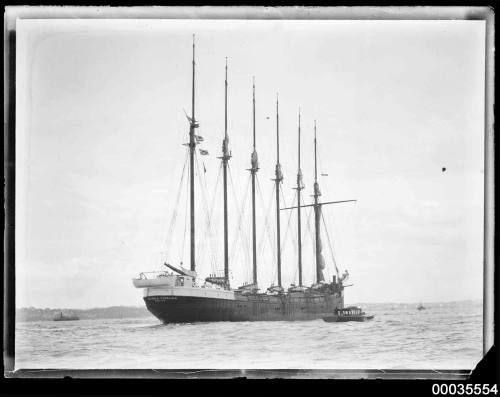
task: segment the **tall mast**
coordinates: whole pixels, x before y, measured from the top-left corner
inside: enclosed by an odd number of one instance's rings
[[[320,236],[321,207],[321,205],[319,202],[319,197],[321,194],[319,187],[317,176],[317,151],[316,128],[316,119],[314,122],[314,157],[315,169],[314,196],[315,229],[316,265],[316,279],[317,283],[324,280],[322,269],[323,265],[324,266],[321,252],[322,248]]]
[[[298,162],[297,185],[296,189],[297,191],[297,198],[298,232],[298,260],[299,282],[299,286],[302,286],[302,249],[301,226],[301,191],[304,187],[302,179],[301,162],[301,152],[300,148],[301,138],[301,116],[300,109],[299,107],[298,128]]]
[[[195,128],[199,128],[195,118],[195,48],[194,33],[193,35],[193,47],[192,70],[192,108],[190,124],[189,144],[190,152],[190,265],[191,271],[195,271],[195,213],[194,180],[194,159],[196,143],[195,142]]]
[[[224,137],[222,145],[222,155],[223,173],[224,195],[224,199],[223,203],[224,207],[224,275],[227,287],[229,287],[229,274],[228,251],[228,221],[227,198],[227,175],[228,161],[231,157],[228,146],[229,142],[228,134],[227,129],[227,91],[228,87],[227,72],[227,58],[226,56],[225,73],[225,122]]]
[[[300,191],[305,188],[302,182],[302,173],[300,167],[300,128],[301,116],[299,107],[298,149],[298,162],[297,187],[296,187],[298,194],[298,206],[283,208],[280,210],[298,209],[298,221],[299,273],[299,285],[302,285],[302,260],[301,256],[302,252],[301,241],[301,224],[300,211],[301,207],[314,207],[315,223],[315,241],[316,283],[324,282],[323,270],[325,267],[325,262],[322,253],[322,246],[320,232],[320,225],[322,217],[322,206],[325,205],[350,202],[353,202],[357,200],[344,200],[324,202],[320,203],[319,198],[321,194],[318,181],[317,164],[317,149],[316,126],[316,120],[314,120],[314,195],[314,204],[301,205],[301,195]]]
[[[276,94],[276,165],[274,182],[276,185],[276,243],[278,267],[278,287],[281,287],[281,247],[280,224],[280,184],[283,179],[283,174],[281,173],[280,154],[280,126],[279,109],[278,94]]]
[[[280,233],[280,201],[279,197],[280,191],[280,183],[282,182],[283,178],[281,170],[281,166],[279,160],[279,106],[278,95],[277,93],[276,102],[276,123],[277,153],[277,159],[275,171],[275,176],[276,204],[277,240],[277,256],[278,278],[278,286],[282,288],[281,279],[281,256]]]
[[[256,247],[256,218],[255,195],[255,184],[256,174],[259,168],[258,165],[258,158],[256,150],[256,137],[255,108],[255,80],[253,77],[253,151],[251,155],[251,168],[250,168],[252,184],[252,241],[253,263],[253,283],[257,286],[257,270]]]

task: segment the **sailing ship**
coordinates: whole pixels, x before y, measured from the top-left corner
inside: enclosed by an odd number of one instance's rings
[[[256,145],[255,104],[255,78],[252,85],[253,133],[253,148],[250,161],[250,167],[252,202],[252,280],[235,289],[230,286],[228,235],[228,163],[232,156],[229,147],[227,115],[227,92],[228,88],[227,71],[227,57],[225,67],[225,88],[224,137],[222,141],[222,154],[223,192],[224,256],[224,273],[220,275],[213,274],[203,280],[198,277],[195,253],[195,195],[194,170],[196,147],[204,139],[195,133],[199,125],[195,113],[195,43],[193,34],[192,69],[191,115],[187,117],[189,124],[189,140],[188,144],[189,167],[190,268],[164,263],[172,272],[165,271],[148,273],[144,272],[133,280],[133,286],[144,290],[143,296],[147,309],[163,323],[207,322],[216,321],[244,321],[309,320],[320,319],[344,307],[344,282],[348,276],[347,270],[341,277],[337,271],[331,280],[326,281],[323,272],[325,268],[320,231],[323,205],[355,201],[355,200],[321,202],[318,179],[317,154],[316,121],[314,123],[314,165],[313,204],[302,204],[301,193],[304,188],[301,167],[301,117],[299,108],[298,127],[298,167],[296,183],[297,206],[281,208],[280,187],[283,177],[279,156],[279,100],[276,96],[276,127],[277,159],[275,167],[276,217],[276,247],[277,285],[272,285],[264,291],[260,289],[257,280],[257,267],[256,186],[256,177],[259,167]],[[287,210],[297,210],[298,284],[285,289],[282,283],[280,213]],[[314,213],[315,247],[315,282],[309,286],[304,285],[302,259],[302,238],[301,209],[313,206]]]

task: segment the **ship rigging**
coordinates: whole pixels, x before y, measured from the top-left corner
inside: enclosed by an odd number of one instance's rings
[[[276,263],[277,285],[272,284],[264,293],[258,286],[258,264],[262,269],[270,264],[258,263],[258,246],[263,247],[257,241],[257,220],[256,193],[261,193],[257,176],[259,165],[256,147],[256,101],[255,78],[252,79],[252,122],[253,142],[250,163],[251,204],[252,242],[252,279],[235,289],[230,285],[232,263],[229,247],[228,181],[233,182],[229,165],[232,154],[229,148],[228,117],[228,63],[226,57],[224,83],[224,135],[222,141],[221,165],[223,188],[222,210],[223,214],[223,274],[217,274],[217,260],[212,256],[212,273],[203,279],[199,277],[196,259],[195,174],[201,177],[205,173],[200,173],[196,148],[206,140],[195,131],[200,127],[195,115],[195,42],[193,34],[192,53],[191,115],[187,117],[189,124],[189,141],[186,145],[187,153],[167,239],[167,245],[171,244],[185,173],[188,173],[189,205],[189,247],[190,265],[189,270],[183,266],[182,259],[178,266],[172,265],[168,259],[163,264],[174,272],[163,271],[151,274],[144,272],[133,280],[134,287],[144,289],[144,300],[149,311],[163,322],[288,320],[308,320],[320,318],[344,306],[344,284],[347,272],[340,278],[332,250],[332,259],[336,272],[331,281],[325,282],[324,276],[325,260],[322,252],[321,221],[326,230],[326,223],[321,210],[324,205],[356,201],[350,200],[320,202],[321,193],[318,180],[316,122],[314,120],[314,167],[313,204],[303,204],[301,191],[305,188],[301,167],[301,110],[298,115],[298,163],[296,185],[296,204],[289,207],[280,205],[284,199],[282,190],[283,176],[280,160],[280,131],[279,98],[276,94],[276,157],[273,194],[274,193],[276,229],[274,250]],[[297,209],[297,257],[298,285],[292,284],[287,290],[283,287],[282,266],[281,211]],[[309,288],[304,285],[303,275],[302,212],[311,208],[314,215],[314,234],[315,280]],[[201,200],[208,211],[206,218],[206,232],[201,234],[201,240],[213,240],[211,213],[215,202],[215,195],[211,206],[207,205],[206,194],[201,189]],[[246,200],[246,196],[238,210],[236,240],[241,233],[242,215]],[[271,243],[270,223],[266,212],[264,227]],[[200,155],[208,155],[208,150],[199,148]],[[217,193],[218,181],[214,189]],[[168,245],[167,254],[171,253]],[[326,231],[329,244],[330,240]]]

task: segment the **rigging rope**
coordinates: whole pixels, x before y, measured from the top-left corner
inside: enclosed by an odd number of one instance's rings
[[[177,191],[177,195],[174,208],[170,222],[168,232],[165,243],[165,249],[166,249],[164,258],[165,262],[168,262],[168,257],[170,253],[170,247],[172,242],[177,216],[178,211],[177,211],[179,203],[182,190],[182,185],[184,178],[186,168],[188,161],[189,150],[186,150],[186,154],[181,176],[180,182]]]
[[[336,263],[334,254],[333,247],[331,243],[327,227],[326,228],[326,223],[324,218],[323,213],[321,213],[324,227],[325,229],[328,242],[332,258],[335,268],[337,276],[338,279],[339,275],[339,271]]]
[[[315,233],[313,232],[310,224],[311,216],[314,212],[314,211],[311,206],[310,208],[312,209],[306,209],[306,215],[307,223],[306,221],[307,231],[308,231],[311,238],[312,245],[314,248],[314,252],[315,250]]]
[[[296,266],[294,271],[293,276],[294,283],[296,283],[298,274],[298,266]],[[297,236],[294,245],[297,258],[298,260],[298,238]],[[300,204],[297,199],[297,206],[299,206],[303,205],[303,200],[301,196]],[[299,196],[298,191],[297,194],[295,197],[298,198]],[[302,265],[302,273],[304,273],[304,269]],[[303,241],[301,239],[302,243],[302,247],[304,247]],[[297,233],[296,235],[298,236],[298,226],[297,229]]]
[[[312,232],[311,227],[311,218],[314,212],[313,207],[306,207],[306,225],[308,233],[311,239],[312,251],[312,259],[311,263],[315,264],[314,265],[315,267],[316,256],[315,235],[316,234]]]
[[[186,196],[185,211],[184,216],[185,214],[184,223],[184,229],[182,246],[180,254],[179,262],[181,263],[183,262],[185,245],[187,229],[188,209],[188,205],[190,200],[189,197],[190,197],[189,192],[189,182],[187,182],[186,185]],[[187,181],[191,180],[190,179],[191,174],[192,170],[188,166],[187,175]],[[188,152],[189,154],[189,150],[188,148]]]
[[[203,222],[202,232],[198,239],[198,248],[196,251],[196,260],[199,270],[201,258],[205,258],[205,251],[210,241],[210,232],[208,223],[207,219],[208,213],[205,194],[203,185],[201,179],[199,166],[196,160],[196,168],[198,175],[199,180],[197,180],[200,191],[202,209],[205,215],[203,219],[204,223]]]
[[[211,262],[212,268],[216,266],[217,259],[215,255],[214,248],[215,247],[211,219],[211,215],[209,211],[208,201],[206,195],[207,188],[206,185],[206,179],[204,185],[203,177],[199,165],[198,158],[195,153],[196,169],[198,173],[199,181],[201,188],[202,203],[204,207],[206,215],[205,221],[206,225],[206,231],[208,235],[208,239],[201,239],[202,243],[202,247],[199,252],[198,257],[203,257],[202,253],[205,251],[207,243],[206,240],[208,240],[208,244],[211,244],[210,249],[212,264]]]
[[[219,171],[217,177],[216,183],[214,191],[210,208],[210,215],[211,219],[213,217],[213,213],[217,196],[218,188],[221,177],[223,167],[221,162],[220,164]],[[217,244],[216,250],[216,258],[220,257],[220,248],[218,250],[217,247],[221,247],[220,246],[220,244]],[[215,224],[214,227],[214,232],[217,237],[218,235],[218,231],[217,224]],[[216,266],[212,266],[211,268],[212,274],[215,274],[217,270]]]
[[[291,219],[293,212],[292,210],[288,211],[289,214],[287,224],[287,228],[285,232],[284,238],[282,244],[283,248],[286,244],[287,239],[290,228]],[[292,234],[293,238],[292,236],[293,241],[292,241],[295,253],[298,255],[297,244],[297,240],[296,236]],[[280,186],[280,190],[282,197],[284,207],[288,207],[285,201],[285,199],[282,188]],[[296,196],[292,201],[291,207],[295,206],[295,202]]]
[[[265,230],[269,239],[270,248],[271,246],[272,248],[275,240],[275,231],[271,228],[268,215],[267,213],[264,220]],[[263,196],[258,177],[256,177],[257,184],[257,191],[261,200],[261,203],[264,204],[264,201]],[[272,203],[274,198],[275,190],[275,184],[273,184],[272,193],[271,191],[270,199],[270,203]],[[272,249],[273,259],[274,264],[277,260],[276,250]]]
[[[289,210],[288,213],[287,227],[286,228],[284,237],[281,243],[282,251],[281,249],[282,259],[282,263],[286,261],[283,260],[284,255],[283,255],[285,251],[284,248],[286,245],[287,240],[291,226],[291,220],[293,211]],[[298,254],[297,251],[297,243],[295,238],[292,242],[293,247],[297,257]],[[285,208],[287,206],[285,201],[283,192],[280,186],[280,190],[282,194],[283,203]],[[295,196],[292,202],[291,206],[293,207],[295,204]]]
[[[270,236],[270,231],[269,220],[270,214],[274,200],[274,184],[273,189],[269,199],[268,205],[265,207],[262,193],[258,196],[261,200],[261,204],[263,208],[266,208],[264,220],[265,220],[265,231],[269,231],[268,235],[270,242],[271,249],[273,242]],[[260,256],[262,256],[263,250],[264,252],[266,233],[262,233],[259,241],[257,246],[257,250]],[[260,187],[258,185],[258,191],[260,191]]]
[[[217,193],[222,167],[219,168],[219,172],[218,174],[210,208],[209,209],[207,195],[208,190],[205,173],[201,173],[197,158],[197,165],[198,173],[200,176],[200,185],[202,185],[202,197],[206,215],[205,226],[206,235],[208,235],[208,244],[210,244],[211,260],[211,270],[212,274],[216,273],[219,254],[217,240],[218,233],[217,232],[217,224],[213,224],[212,222],[215,200]],[[202,248],[197,256],[204,257],[201,254],[205,252],[206,248],[206,241],[202,239]]]
[[[246,276],[245,280],[247,281],[252,280],[252,272],[253,274],[251,263],[250,245],[248,233],[245,233],[241,227],[243,219],[245,215],[246,204],[247,204],[248,193],[250,186],[251,179],[251,175],[249,175],[244,198],[245,196],[239,215],[238,223],[238,227],[236,233],[234,242],[232,248],[232,253],[234,253],[236,249],[236,244],[240,239],[243,246],[242,252],[243,252],[245,263]],[[233,190],[235,203],[236,207],[238,205],[236,196],[236,192]]]
[[[242,235],[241,226],[248,195],[249,185],[250,187],[251,176],[249,176],[245,191],[243,203],[241,204],[241,208],[239,207],[234,187],[234,184],[230,167],[228,167],[230,180],[233,194],[233,198],[235,202],[235,206],[238,210],[237,231],[233,239],[231,246],[230,253],[229,257],[231,262],[233,262],[237,242],[241,238],[243,243],[245,242]],[[247,253],[247,266],[250,262],[248,256],[248,250]]]

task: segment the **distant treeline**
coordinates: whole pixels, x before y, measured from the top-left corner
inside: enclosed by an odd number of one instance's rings
[[[20,308],[16,310],[16,321],[35,321],[52,320],[60,315],[61,311],[65,315],[77,315],[81,320],[88,319],[109,319],[143,317],[147,317],[152,316],[145,307],[112,306],[112,307],[103,308],[81,309],[72,309],[58,308],[60,309],[44,308],[45,309],[31,307],[25,308]]]
[[[59,309],[45,308],[43,309],[31,307],[25,308],[20,308],[16,310],[16,317],[17,321],[35,321],[52,320],[60,315],[61,311],[66,316],[71,315],[75,315],[82,319],[110,319],[131,318],[148,317],[152,316],[145,307],[112,306],[105,308],[79,309]],[[419,303],[357,303],[345,302],[346,306],[353,305],[360,306],[367,311],[374,310],[416,309]],[[472,305],[482,305],[482,300],[463,300],[465,301],[442,302],[421,302],[426,309],[448,308],[462,308]]]

